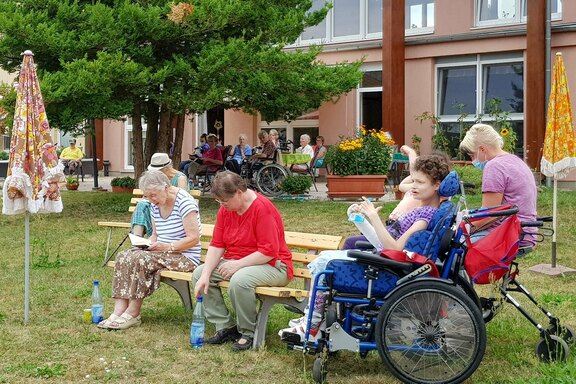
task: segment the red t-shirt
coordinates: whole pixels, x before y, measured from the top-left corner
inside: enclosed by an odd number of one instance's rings
[[[218,160],[222,161],[223,160],[221,148],[216,147],[212,149],[209,149],[202,154],[202,158],[209,158],[214,160]],[[208,167],[209,171],[215,171],[217,170],[219,166],[211,163],[208,163],[211,165],[206,164]]]
[[[284,227],[280,213],[270,201],[258,193],[257,198],[245,213],[241,215],[221,207],[218,213],[210,245],[219,248],[225,248],[224,259],[238,260],[257,251],[269,257],[275,257],[267,263],[274,266],[277,260],[282,261],[287,267],[288,278],[293,278],[293,268],[291,253],[286,243],[284,233]]]

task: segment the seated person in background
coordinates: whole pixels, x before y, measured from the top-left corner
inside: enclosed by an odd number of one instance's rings
[[[112,296],[115,300],[114,311],[109,317],[98,324],[99,328],[118,330],[140,325],[141,321],[140,313],[144,298],[150,296],[160,285],[160,270],[168,270],[192,272],[199,263],[201,247],[200,243],[201,229],[199,210],[195,199],[182,189],[171,185],[167,176],[158,170],[146,171],[139,179],[139,185],[150,202],[153,231],[150,239],[152,243],[147,249],[134,248],[121,252],[116,259],[113,279]]]
[[[265,159],[272,159],[276,151],[276,147],[270,139],[269,135],[266,131],[262,130],[258,132],[258,137],[260,141],[262,149],[260,153],[256,153],[249,157],[246,166],[246,170],[247,178],[251,179],[254,175],[264,164],[258,162],[258,160]]]
[[[411,189],[413,181],[411,175],[410,175],[403,179],[399,186],[400,191],[404,192],[404,196],[400,202],[390,214],[386,223],[388,225],[389,225],[398,220],[413,209],[421,205],[421,201],[414,198],[411,192]],[[366,232],[361,235],[351,236],[346,239],[342,247],[343,250],[352,249],[356,249],[355,245],[357,241],[368,241]],[[411,147],[404,144],[400,149],[401,153],[409,158],[409,165],[410,171],[411,173],[418,155]],[[353,209],[354,205],[349,208]],[[355,224],[359,227],[358,223]]]
[[[314,150],[310,144],[311,139],[309,135],[304,134],[300,136],[300,147],[297,148],[295,152],[305,154],[310,156],[310,159],[312,159],[314,155]],[[307,171],[307,164],[295,164],[291,166],[291,170],[298,172],[299,171]]]
[[[314,166],[318,168],[319,167],[323,167],[324,165],[324,158],[326,154],[327,150],[327,149],[324,145],[324,140],[323,136],[317,136],[316,139],[316,144],[313,149],[314,149],[314,155],[316,159],[315,165]]]
[[[80,168],[82,164],[81,161],[84,156],[81,149],[76,146],[76,139],[72,138],[69,141],[69,147],[64,148],[60,155],[60,160],[62,160],[64,167],[68,167],[68,171],[70,175],[75,174],[77,168]]]
[[[381,246],[377,248],[386,249],[403,250],[408,238],[417,231],[425,230],[441,202],[441,198],[438,192],[441,182],[448,174],[450,170],[449,160],[447,156],[440,154],[433,154],[425,156],[420,156],[415,162],[412,172],[413,183],[411,189],[414,199],[420,200],[420,206],[415,208],[391,225],[385,227],[379,216],[379,212],[382,207],[375,207],[367,198],[355,208],[356,212],[363,214],[370,223]],[[312,326],[310,330],[311,339],[316,340],[318,336],[323,316],[323,310],[325,295],[317,294],[315,301],[307,306],[304,317],[290,321],[289,328],[284,329],[279,332],[280,337],[285,331],[299,335],[301,340],[304,340],[305,330],[309,307],[313,307]],[[328,262],[336,258],[354,260],[353,258],[348,258],[347,251],[323,251],[313,262],[308,265],[313,279],[318,272],[324,270]]]
[[[203,133],[200,137],[200,145],[194,149],[194,154],[189,154],[189,160],[184,160],[180,162],[179,166],[179,170],[186,175],[188,174],[188,169],[190,162],[196,158],[201,157],[204,152],[210,148],[207,142],[207,134]]]
[[[276,148],[278,148],[280,145],[279,134],[277,130],[275,129],[271,129],[268,134],[270,139]]]
[[[230,154],[233,158],[227,161],[226,162],[226,168],[238,174],[242,173],[241,172],[241,166],[244,160],[248,157],[252,155],[252,148],[247,143],[247,138],[246,134],[239,134],[239,144],[234,147]]]
[[[537,190],[531,170],[525,162],[517,156],[503,150],[503,140],[499,133],[490,125],[482,124],[475,124],[467,132],[459,147],[461,152],[470,156],[475,167],[483,169],[482,182],[482,208],[504,204],[516,205],[519,210],[517,215],[520,221],[535,221],[537,216]],[[483,228],[481,227],[491,222],[492,218],[475,222],[473,227],[481,229],[477,232],[472,234],[471,240],[476,241],[486,235],[496,224]],[[532,234],[538,232],[536,227],[527,227],[522,229],[526,234],[520,242],[520,247],[534,247],[536,243]]]
[[[215,172],[219,166],[223,164],[222,151],[216,147],[218,140],[217,136],[213,134],[209,134],[207,137],[209,148],[203,153],[201,157],[194,159],[190,164],[188,168],[188,177],[193,180],[196,176],[197,173],[208,172]]]
[[[156,170],[160,171],[166,175],[170,181],[170,185],[189,191],[186,175],[176,170],[172,166],[172,162],[166,153],[154,153],[151,159],[151,163],[148,167],[148,171]],[[150,215],[150,202],[144,198],[138,202],[132,215],[131,222],[131,232],[136,235],[141,236],[150,236],[152,233],[152,225]]]
[[[251,349],[257,320],[257,301],[255,291],[257,286],[286,286],[294,274],[290,251],[287,246],[284,235],[284,226],[280,214],[276,208],[268,199],[248,188],[245,179],[230,171],[218,172],[213,181],[211,192],[221,206],[217,215],[212,238],[206,256],[205,263],[198,267],[193,273],[194,292],[196,297],[203,296],[206,319],[216,325],[216,334],[205,340],[207,344],[220,344],[231,341],[236,343],[231,347],[235,352]],[[224,280],[230,281],[228,292],[231,305],[236,314],[236,322],[227,308],[218,283]]]

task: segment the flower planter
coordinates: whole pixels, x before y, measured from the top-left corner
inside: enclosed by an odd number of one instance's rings
[[[398,200],[402,200],[402,199],[404,195],[404,193],[398,190],[393,192],[395,192],[395,199]]]
[[[359,198],[363,196],[367,197],[380,198],[386,194],[385,187],[387,180],[387,175],[364,175],[342,176],[328,175],[327,178],[328,197],[331,199],[336,198]]]
[[[133,188],[128,187],[112,186],[111,185],[112,191],[112,192],[127,193],[131,193],[133,192]]]
[[[66,189],[69,190],[78,190],[79,186],[79,184],[66,184]]]

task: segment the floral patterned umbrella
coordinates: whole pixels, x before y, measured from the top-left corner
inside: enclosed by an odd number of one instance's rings
[[[64,178],[62,165],[59,163],[55,146],[51,143],[49,123],[47,119],[34,63],[32,51],[25,51],[23,62],[20,72],[15,111],[7,176],[3,189],[3,204],[2,213],[8,215],[25,213],[25,321],[28,321],[29,261],[29,214],[41,212],[61,212],[63,208],[58,183]]]
[[[564,64],[561,53],[557,53],[553,71],[552,85],[549,100],[547,118],[547,124],[545,138],[543,146],[543,155],[541,161],[541,172],[548,177],[553,177],[553,228],[554,232],[552,242],[552,268],[556,268],[556,234],[557,212],[557,180],[565,177],[572,169],[576,167],[576,147],[573,118]]]

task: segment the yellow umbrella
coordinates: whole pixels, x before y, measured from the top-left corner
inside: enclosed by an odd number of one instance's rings
[[[553,177],[553,228],[554,232],[552,242],[552,268],[556,268],[556,234],[557,212],[557,180],[565,177],[572,169],[576,167],[576,147],[573,120],[570,99],[564,64],[561,52],[556,53],[556,61],[554,65],[552,84],[548,107],[546,132],[543,147],[543,155],[541,161],[541,172],[548,177]]]

